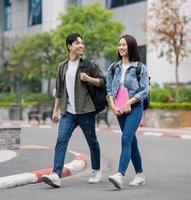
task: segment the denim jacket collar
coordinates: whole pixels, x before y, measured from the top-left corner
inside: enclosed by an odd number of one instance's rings
[[[130,63],[130,67],[137,67],[138,65],[138,61],[135,61]],[[116,68],[118,68],[118,66],[121,70],[122,65],[122,61],[120,59],[117,63]]]

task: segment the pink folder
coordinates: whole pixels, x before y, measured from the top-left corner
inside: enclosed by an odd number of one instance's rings
[[[121,88],[119,89],[114,101],[116,106],[120,109],[121,113],[123,111],[125,104],[128,100],[129,99],[128,92],[127,88]]]

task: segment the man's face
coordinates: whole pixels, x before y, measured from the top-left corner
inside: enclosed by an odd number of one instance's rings
[[[84,51],[85,46],[84,45],[83,40],[79,37],[70,45],[68,45],[69,51],[70,49],[70,54],[72,54],[78,56],[82,56]]]

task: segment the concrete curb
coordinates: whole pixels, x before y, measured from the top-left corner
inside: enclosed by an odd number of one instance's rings
[[[184,139],[191,139],[191,135],[183,135],[171,134],[156,132],[139,132],[138,135],[151,136],[161,137],[165,138],[169,138]]]
[[[41,177],[45,174],[49,174],[52,172],[52,168],[44,168],[46,169],[42,169],[26,173],[25,173],[14,175],[4,177],[0,177],[0,189],[6,189],[24,185],[37,183],[42,182]],[[87,158],[84,156],[78,153],[71,151],[69,152],[75,155],[75,159],[71,162],[64,165],[64,168],[61,176],[62,178],[68,176],[75,174],[85,169],[87,165]]]
[[[188,135],[184,134],[180,135],[175,133],[176,134],[170,133],[166,133],[147,131],[142,131],[138,130],[137,135],[142,136],[153,136],[158,137],[169,138],[184,139],[191,140],[191,135]],[[114,130],[113,132],[117,133],[121,133],[121,130]]]

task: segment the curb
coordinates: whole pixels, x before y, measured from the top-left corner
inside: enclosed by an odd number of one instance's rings
[[[6,189],[24,185],[38,183],[42,182],[41,177],[45,174],[49,174],[52,172],[52,168],[44,168],[46,169],[42,169],[26,173],[25,173],[14,175],[4,177],[0,177],[0,189]],[[75,159],[69,163],[65,164],[62,173],[61,178],[75,174],[85,169],[87,165],[87,158],[83,155],[72,151],[68,151],[71,153],[75,155]]]
[[[152,136],[165,138],[184,139],[191,140],[191,135],[182,134],[182,135],[170,133],[153,132],[147,131],[142,131],[138,130],[137,133],[137,135],[142,136]],[[121,130],[119,130],[115,129],[114,132],[117,133],[121,133]]]
[[[191,139],[191,135],[183,135],[173,134],[163,133],[157,132],[159,133],[155,132],[140,132],[137,134],[147,136],[154,136],[166,138],[170,138],[185,139]]]

